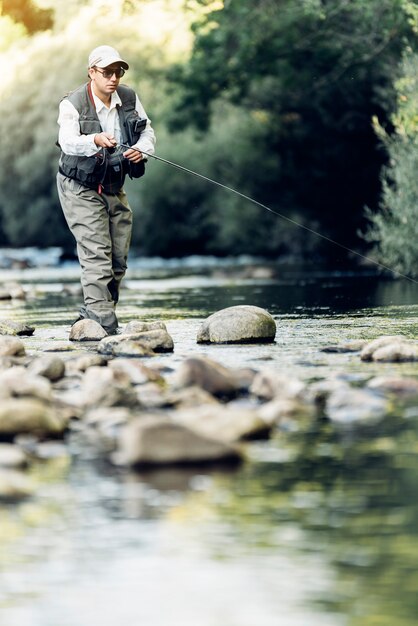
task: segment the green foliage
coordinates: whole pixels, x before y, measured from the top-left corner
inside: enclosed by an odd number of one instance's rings
[[[363,223],[363,204],[376,205],[379,191],[379,171],[385,160],[385,153],[377,151],[377,140],[371,124],[372,115],[377,115],[384,121],[396,102],[392,84],[403,48],[411,36],[411,26],[405,13],[403,0],[340,0],[295,2],[291,0],[227,0],[222,9],[206,12],[194,26],[196,38],[191,61],[174,72],[173,80],[184,88],[178,102],[176,124],[194,122],[200,129],[213,131],[218,121],[212,114],[214,105],[219,99],[227,100],[251,115],[260,115],[265,121],[265,128],[252,147],[254,161],[261,165],[267,155],[274,155],[277,164],[267,184],[259,184],[255,166],[249,180],[245,171],[237,183],[245,186],[253,196],[266,204],[273,198],[273,208],[295,216],[313,226],[318,223],[323,233],[349,245],[357,243],[357,230]]]
[[[396,114],[392,117],[396,132],[391,136],[385,133],[381,127],[377,126],[377,131],[388,152],[390,158],[388,167],[384,168],[382,175],[383,187],[380,212],[366,211],[371,223],[365,236],[367,240],[376,244],[376,252],[379,260],[397,271],[412,276],[418,276],[418,177],[418,55],[408,55],[403,63],[404,75],[397,83],[399,104]]]

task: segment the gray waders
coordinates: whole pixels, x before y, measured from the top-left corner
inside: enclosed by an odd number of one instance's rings
[[[83,290],[84,304],[80,310],[81,317],[95,320],[109,333],[115,332],[118,326],[115,308],[119,298],[120,283],[126,272],[132,225],[132,212],[123,189],[117,194],[98,193],[59,173],[57,177],[57,183],[59,198],[66,221],[77,243],[77,251],[81,269],[81,282]]]

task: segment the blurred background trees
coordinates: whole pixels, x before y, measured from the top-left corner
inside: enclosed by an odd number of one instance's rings
[[[132,64],[126,81],[138,90],[158,135],[157,154],[225,183],[297,221],[347,245],[365,251],[366,242],[387,240],[399,215],[402,198],[412,186],[417,130],[412,124],[407,141],[403,127],[417,115],[411,104],[416,92],[413,76],[416,71],[416,6],[409,0],[94,0],[87,3],[76,0],[3,2],[0,20],[0,65],[4,79],[0,102],[0,115],[3,126],[0,160],[0,244],[74,246],[60,211],[55,188],[57,113],[60,97],[86,80],[86,59],[91,48],[105,42],[115,46]],[[126,184],[135,215],[133,245],[146,255],[179,256],[189,254],[252,254],[340,260],[342,251],[236,196],[165,165],[150,160],[145,178]],[[382,242],[378,253],[383,261],[392,249]],[[395,160],[404,168],[400,180],[391,169]],[[410,200],[411,219],[415,208],[413,191]]]

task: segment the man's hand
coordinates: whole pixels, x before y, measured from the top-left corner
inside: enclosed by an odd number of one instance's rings
[[[95,135],[94,140],[95,144],[99,147],[106,148],[111,148],[115,147],[116,143],[116,140],[114,136],[109,133],[105,132],[101,132],[101,133]]]
[[[138,163],[139,162],[143,159],[143,155],[142,154],[139,150],[135,149],[129,149],[123,153],[123,156],[129,160],[134,163]]]

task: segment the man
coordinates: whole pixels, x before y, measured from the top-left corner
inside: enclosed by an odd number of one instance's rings
[[[126,271],[132,226],[132,212],[123,188],[125,175],[135,178],[144,174],[145,154],[154,154],[155,136],[151,124],[136,93],[125,85],[120,85],[120,80],[129,66],[114,48],[104,45],[94,49],[89,56],[88,65],[89,81],[65,97],[60,103],[58,120],[61,154],[57,179],[58,193],[63,212],[69,227],[77,243],[77,251],[80,264],[84,303],[80,310],[80,319],[88,318],[96,321],[110,334],[117,332],[118,324],[115,309],[118,301],[120,284]]]

